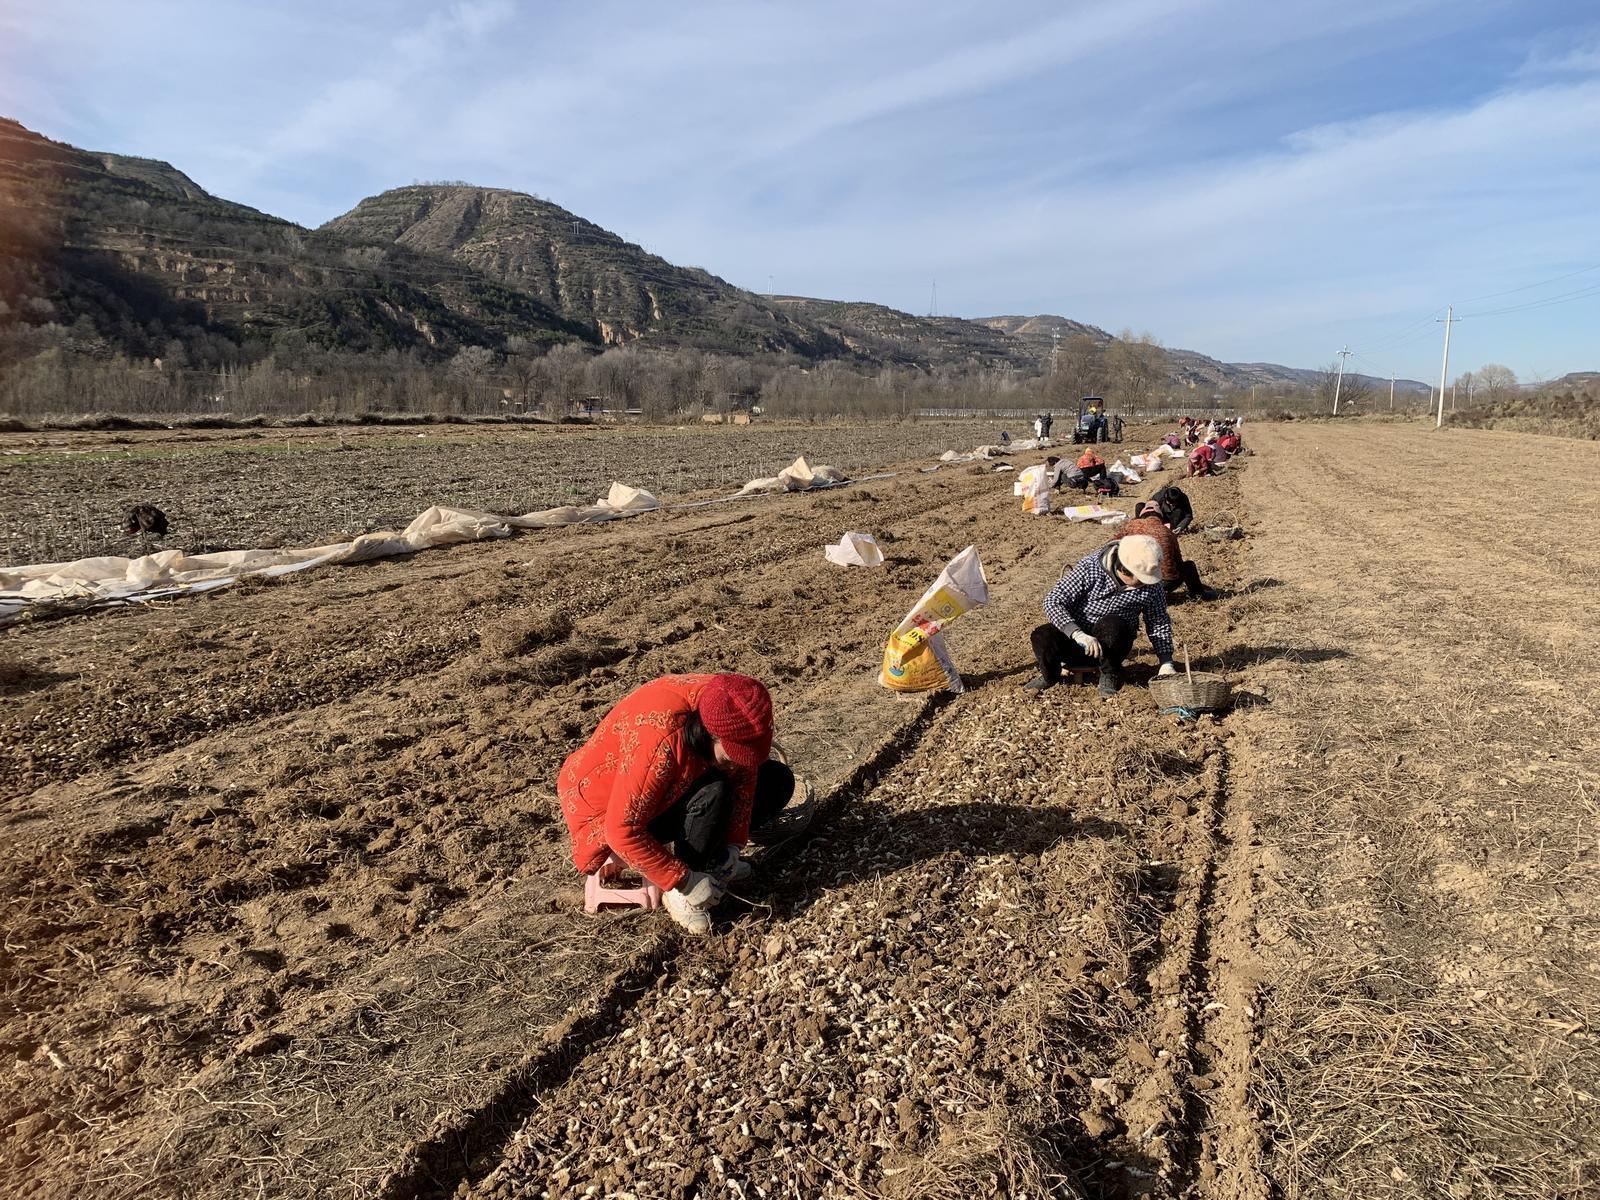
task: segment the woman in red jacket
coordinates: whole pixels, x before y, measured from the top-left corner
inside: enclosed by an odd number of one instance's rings
[[[771,699],[763,683],[739,674],[667,675],[635,689],[605,715],[588,741],[567,759],[558,776],[557,791],[572,840],[574,865],[586,874],[597,870],[611,851],[662,890],[665,908],[691,934],[710,931],[710,913],[728,884],[749,877],[750,867],[739,857],[753,826],[760,826],[783,809],[794,792],[794,776],[785,764],[769,761],[774,726]]]

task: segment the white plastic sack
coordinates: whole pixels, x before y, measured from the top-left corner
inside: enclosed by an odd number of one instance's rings
[[[945,627],[961,615],[988,602],[987,580],[974,546],[968,546],[948,563],[935,581],[889,635],[880,675],[880,683],[891,690],[906,692],[923,691],[945,686],[958,693],[965,689],[941,633]]]
[[[1069,507],[1063,510],[1063,515],[1071,522],[1095,521],[1104,524],[1114,524],[1126,519],[1126,513],[1095,503]]]
[[[1022,511],[1036,515],[1048,515],[1051,510],[1051,486],[1052,474],[1046,466],[1039,464],[1027,468],[1019,473],[1013,488],[1013,495],[1023,498]]]
[[[1137,483],[1142,482],[1141,476],[1118,460],[1108,469],[1108,474],[1118,477],[1122,481],[1128,483]]]
[[[884,562],[884,554],[874,538],[868,534],[847,531],[838,543],[824,548],[825,558],[830,562],[843,566],[879,566]]]

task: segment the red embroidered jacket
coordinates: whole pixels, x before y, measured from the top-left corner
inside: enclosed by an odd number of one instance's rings
[[[747,844],[756,772],[730,764],[719,764],[694,752],[685,739],[685,721],[695,711],[699,696],[714,675],[665,675],[631,692],[606,714],[586,743],[566,759],[558,775],[557,793],[572,840],[573,861],[579,872],[590,873],[599,867],[609,849],[664,891],[680,884],[689,869],[648,832],[648,824],[680,798],[697,778],[715,767],[726,773],[735,784],[735,801],[728,844]]]

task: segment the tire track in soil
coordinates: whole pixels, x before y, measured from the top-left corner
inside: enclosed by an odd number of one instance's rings
[[[1261,1167],[1261,1126],[1251,1096],[1258,974],[1253,949],[1253,827],[1230,786],[1232,732],[1223,728],[1219,737],[1205,739],[1199,792],[1184,805],[1183,846],[1175,862],[1156,861],[1146,868],[1152,888],[1162,896],[1162,915],[1154,952],[1134,961],[1149,995],[1166,999],[1120,1048],[1117,1077],[1135,1080],[1117,1115],[1141,1126],[1128,1128],[1134,1151],[1145,1156],[1154,1177],[1146,1173],[1138,1194],[1203,1197],[1207,1200],[1264,1200],[1271,1193]],[[1232,601],[1219,607],[1186,605],[1174,612],[1184,625],[1179,639],[1211,647],[1204,659],[1223,660],[1240,645]],[[1249,527],[1237,471],[1188,487],[1203,512],[1229,511]],[[1213,555],[1207,581],[1247,596],[1247,543],[1225,543],[1231,552]],[[1182,777],[1191,764],[1162,751],[1154,756],[1157,776]],[[1110,1129],[1107,1114],[1097,1114],[1091,1128]],[[1196,554],[1195,540],[1186,538],[1186,554]],[[1216,728],[1215,718],[1201,718],[1203,727]]]

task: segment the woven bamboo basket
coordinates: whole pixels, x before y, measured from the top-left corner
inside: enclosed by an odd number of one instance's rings
[[[1188,649],[1184,647],[1185,670],[1183,675],[1159,676],[1150,682],[1149,689],[1158,707],[1163,709],[1178,707],[1195,711],[1224,711],[1231,707],[1233,686],[1221,675],[1208,672],[1193,672],[1190,665]]]

